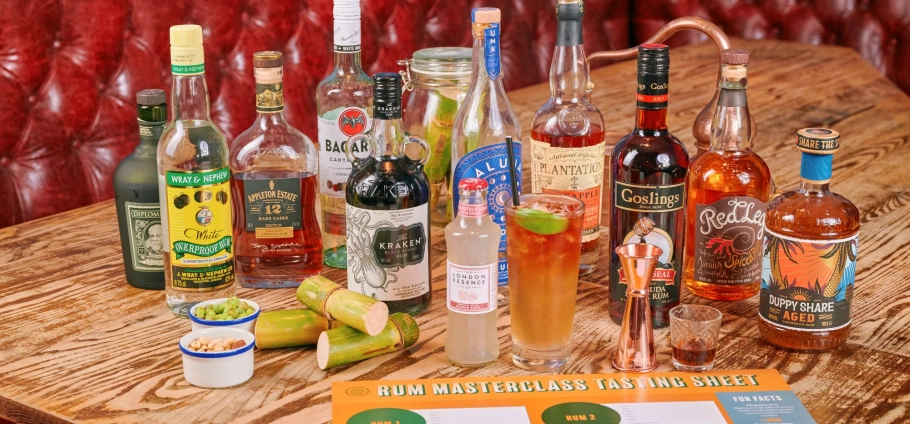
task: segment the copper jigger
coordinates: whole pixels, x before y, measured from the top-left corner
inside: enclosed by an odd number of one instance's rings
[[[650,282],[659,257],[662,253],[662,249],[652,245],[641,243],[633,243],[617,247],[615,251],[619,257],[624,271],[627,284],[627,295],[625,311],[620,335],[616,352],[612,364],[615,369],[626,372],[648,372],[658,367],[659,363],[656,358],[649,300]]]

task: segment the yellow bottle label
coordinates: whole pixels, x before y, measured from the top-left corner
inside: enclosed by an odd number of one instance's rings
[[[228,166],[217,170],[190,172],[168,171],[166,175],[166,198],[168,214],[169,255],[171,264],[173,287],[178,290],[197,291],[207,291],[222,288],[234,282],[232,243],[232,225],[230,189],[230,171]]]

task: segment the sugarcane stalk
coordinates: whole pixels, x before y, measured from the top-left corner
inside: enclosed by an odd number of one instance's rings
[[[266,349],[294,347],[316,344],[321,333],[329,329],[345,326],[335,321],[329,321],[323,315],[308,309],[293,309],[295,310],[263,311],[257,319],[255,329],[256,347],[260,349]]]
[[[322,370],[375,357],[380,355],[405,349],[415,344],[419,336],[419,329],[417,323],[410,315],[403,313],[396,313],[389,316],[386,326],[378,335],[371,336],[348,327],[327,330],[320,335],[317,345],[317,364]]]
[[[304,280],[298,288],[296,296],[299,301],[310,309],[322,314],[329,320],[336,320],[367,334],[376,335],[382,331],[388,318],[388,308],[386,304],[363,294],[347,290],[322,275],[315,275]]]

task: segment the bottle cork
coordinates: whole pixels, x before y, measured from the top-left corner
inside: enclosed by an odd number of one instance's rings
[[[472,22],[478,24],[484,24],[497,23],[501,22],[501,11],[497,8],[482,7],[480,8],[476,8],[472,10]]]
[[[722,51],[722,62],[726,64],[735,65],[744,65],[748,63],[749,59],[749,54],[747,50],[741,49],[727,49]]]

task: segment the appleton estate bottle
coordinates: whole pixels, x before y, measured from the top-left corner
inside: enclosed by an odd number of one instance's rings
[[[161,223],[157,173],[156,151],[158,142],[167,121],[166,94],[162,89],[148,89],[137,92],[139,134],[140,142],[136,149],[118,165],[114,178],[114,192],[127,282],[136,288],[164,290],[164,269],[163,228]]]
[[[243,287],[256,288],[296,287],[305,278],[321,271],[323,256],[321,238],[315,210],[317,155],[312,140],[285,121],[282,73],[283,60],[280,51],[255,52],[253,59],[256,93],[255,99],[257,115],[253,125],[237,137],[230,145],[232,178],[232,192],[234,205],[235,271],[238,280]]]
[[[346,268],[345,202],[346,182],[351,170],[351,164],[345,155],[346,142],[350,137],[361,134],[370,128],[372,110],[370,104],[372,97],[372,80],[361,68],[361,12],[359,0],[334,0],[334,68],[319,84],[316,91],[317,115],[317,141],[319,148],[319,188],[325,265],[337,268]],[[366,152],[366,145],[353,146],[358,155]]]
[[[353,170],[347,181],[346,197],[347,227],[348,289],[360,292],[386,303],[390,313],[405,312],[413,315],[424,310],[431,301],[429,246],[429,184],[422,167],[429,158],[430,150],[425,140],[409,136],[403,129],[401,121],[401,76],[394,73],[379,73],[374,76],[372,126],[368,132],[348,139],[346,154],[353,164]],[[420,160],[411,159],[406,153],[406,148],[416,145],[423,151]],[[368,145],[369,155],[361,158],[354,153],[352,147],[362,143]]]
[[[603,188],[605,143],[602,114],[590,101],[587,90],[588,74],[582,36],[583,3],[579,0],[560,0],[556,7],[557,23],[556,45],[549,75],[551,97],[537,112],[532,122],[531,141],[532,175],[532,192],[560,194],[577,198],[585,203],[585,212],[583,224],[580,273],[585,274],[594,270],[598,262],[602,194]]]
[[[752,127],[746,95],[748,51],[743,50],[723,50],[719,101],[714,115],[710,150],[694,158],[689,168],[684,279],[689,290],[699,296],[715,300],[737,300],[749,298],[758,293],[761,276],[761,254],[764,241],[765,212],[771,194],[770,171],[766,163],[751,149]]]
[[[765,340],[777,346],[793,350],[820,351],[835,348],[847,342],[851,327],[851,306],[857,262],[860,215],[855,205],[842,196],[830,191],[829,182],[832,175],[832,155],[839,147],[839,134],[833,130],[821,128],[809,128],[798,131],[797,146],[802,156],[800,175],[802,181],[798,189],[781,194],[769,203],[766,217],[765,246],[760,294],[758,327]]]
[[[611,264],[610,277],[610,316],[616,324],[622,322],[626,293],[626,286],[618,256],[614,251],[617,246],[632,243],[646,243],[660,247],[662,251],[650,285],[652,322],[654,327],[669,326],[669,309],[679,304],[685,223],[684,207],[686,199],[686,181],[689,158],[684,145],[674,136],[669,133],[667,121],[669,60],[669,48],[662,44],[643,44],[639,48],[636,123],[633,131],[618,142],[612,153],[612,179],[610,243]]]

